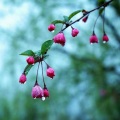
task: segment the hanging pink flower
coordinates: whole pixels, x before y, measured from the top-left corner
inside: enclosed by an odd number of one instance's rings
[[[55,25],[54,24],[50,24],[48,27],[48,29],[50,32],[55,30]]]
[[[90,42],[91,44],[94,43],[98,43],[98,39],[96,35],[95,34],[94,32],[93,34],[90,38]]]
[[[108,36],[105,34],[104,34],[102,39],[104,43],[108,42],[109,40]]]
[[[19,81],[22,85],[23,84],[25,83],[27,79],[25,74],[22,74],[19,79]]]
[[[46,73],[48,77],[53,78],[55,76],[54,69],[50,67],[48,69],[47,67]]]
[[[43,90],[37,83],[32,89],[32,93],[31,93],[33,98],[35,99],[36,98],[42,98],[43,96]]]
[[[79,33],[79,31],[77,29],[73,28],[72,31],[71,35],[74,37],[76,37]]]
[[[65,44],[66,40],[63,32],[60,32],[62,33],[57,33],[59,34],[55,35],[53,39],[55,43],[61,44],[63,47]]]

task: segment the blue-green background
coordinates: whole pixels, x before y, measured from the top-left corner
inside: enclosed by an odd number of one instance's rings
[[[26,65],[26,57],[18,55],[22,52],[29,49],[36,51],[40,49],[42,43],[47,40],[52,39],[55,34],[61,29],[61,25],[57,25],[55,33],[50,33],[47,29],[48,25],[54,20],[59,19],[63,20],[63,15],[68,15],[72,12],[79,9],[84,9],[89,11],[97,6],[97,0],[53,0],[0,0],[0,120],[119,120],[120,118],[120,32],[119,28],[120,24],[120,0],[115,0],[106,8],[105,19],[105,26],[106,32],[109,37],[109,42],[105,44],[102,43],[103,28],[102,27],[102,17],[99,17],[95,29],[96,34],[99,40],[99,44],[91,45],[89,43],[89,38],[92,34],[93,26],[98,14],[98,11],[91,13],[87,22],[85,24],[81,21],[72,26],[76,28],[80,31],[79,35],[74,39],[71,35],[71,28],[69,28],[64,32],[66,39],[66,45],[63,47],[59,45],[54,44],[49,52],[49,56],[50,55],[46,61],[50,66],[54,68],[56,77],[52,80],[45,76],[46,67],[44,64],[44,70],[45,80],[50,93],[50,97],[44,101],[38,99],[34,100],[31,96],[31,91],[35,81],[37,65],[30,71],[27,77],[27,82],[23,85],[19,84],[19,77],[23,71],[23,70]],[[43,87],[42,79],[41,74],[41,68],[39,71],[39,84]],[[81,15],[81,13],[73,18],[73,20],[77,19]],[[101,91],[105,91],[105,95],[101,95]]]

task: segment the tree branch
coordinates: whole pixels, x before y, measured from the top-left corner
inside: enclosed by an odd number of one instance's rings
[[[100,9],[102,7],[106,7],[113,1],[115,0],[111,0],[107,2],[106,2],[98,7],[93,9],[89,11],[84,14],[82,15],[84,16],[82,16],[76,20],[71,23],[66,25],[65,28],[64,28],[59,32],[62,32],[67,28],[77,22],[78,22],[87,15],[96,10]]]

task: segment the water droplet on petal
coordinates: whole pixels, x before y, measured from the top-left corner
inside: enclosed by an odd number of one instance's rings
[[[50,32],[54,33],[54,29],[53,31]]]
[[[103,43],[106,43],[106,41],[103,41]]]
[[[36,98],[37,97],[33,98],[36,99]]]
[[[25,82],[22,84],[26,84],[26,80]]]
[[[45,99],[45,97],[42,97],[43,102]]]
[[[93,45],[93,43],[91,43],[89,44]]]

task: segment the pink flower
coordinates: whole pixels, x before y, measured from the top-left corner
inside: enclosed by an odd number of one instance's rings
[[[102,39],[104,43],[108,42],[109,40],[108,36],[105,34],[104,35]]]
[[[45,88],[43,89],[44,97],[49,97],[49,92],[47,88]]]
[[[22,85],[23,84],[25,83],[27,79],[25,74],[22,74],[19,79],[19,81]]]
[[[26,60],[28,64],[34,64],[35,60],[34,61],[34,57],[31,56],[26,59]]]
[[[55,25],[54,24],[50,24],[48,27],[48,29],[50,32],[54,30],[55,30]]]
[[[71,33],[73,37],[77,36],[79,32],[77,29],[73,28],[72,29],[72,33]]]
[[[42,98],[43,96],[43,90],[38,84],[34,84],[36,85],[32,88],[32,93],[31,93],[33,98],[35,99],[36,98]]]
[[[54,71],[54,69],[50,67],[49,67],[46,72],[46,73],[48,77],[53,78],[55,76]]]
[[[64,34],[65,33],[60,32],[62,33],[57,33],[59,34],[55,35],[53,39],[55,43],[62,44],[60,45],[64,46],[66,41]]]
[[[98,39],[96,35],[93,33],[94,34],[90,37],[90,41],[91,45],[93,43],[98,43]]]
[[[86,22],[88,18],[88,16],[85,17],[81,20],[84,22]]]

